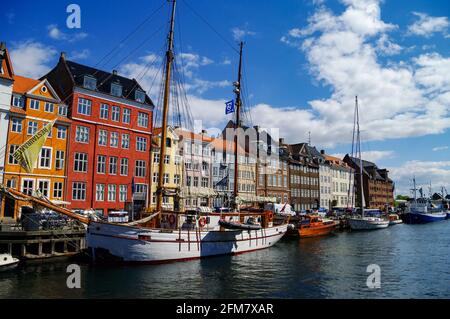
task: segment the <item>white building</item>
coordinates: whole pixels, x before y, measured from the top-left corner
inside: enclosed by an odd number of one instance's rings
[[[324,163],[319,165],[319,174],[320,196],[320,208],[331,209],[332,207],[332,199],[333,201],[332,192],[332,185],[333,171],[331,166],[328,161],[324,161]]]
[[[350,166],[341,159],[331,156],[323,154],[325,159],[330,168],[330,172],[328,176],[331,176],[330,186],[331,193],[329,197],[330,203],[330,208],[346,208],[349,206],[353,208],[354,196],[352,196],[353,184],[354,179],[353,170]]]
[[[8,133],[9,119],[9,113],[12,99],[13,79],[14,75],[13,68],[6,45],[2,42],[0,45],[0,183],[3,183],[5,158],[7,137]]]

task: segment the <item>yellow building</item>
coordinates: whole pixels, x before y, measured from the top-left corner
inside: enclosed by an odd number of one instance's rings
[[[7,187],[15,188],[24,193],[33,194],[39,193],[57,204],[64,204],[66,183],[66,161],[68,134],[71,121],[67,117],[67,107],[61,101],[47,80],[38,80],[14,75],[13,95],[11,105],[6,151],[4,180]],[[16,149],[30,138],[45,125],[56,119],[55,123],[50,134],[41,150],[37,161],[32,172],[28,173],[12,156]],[[7,217],[16,219],[20,216],[19,205],[10,199],[6,199],[3,205],[1,218]]]
[[[164,167],[164,187],[169,190],[174,190],[178,188],[181,188],[183,176],[183,163],[182,158],[178,153],[178,148],[179,138],[172,127],[168,127],[166,143],[166,155],[163,161]],[[157,198],[156,194],[158,183],[159,172],[161,136],[162,130],[161,128],[155,128],[153,131],[152,146],[151,173],[152,171],[151,196],[151,208],[152,210],[156,209]],[[174,205],[174,198],[170,196],[165,196],[163,199],[163,209],[172,210],[177,209]]]

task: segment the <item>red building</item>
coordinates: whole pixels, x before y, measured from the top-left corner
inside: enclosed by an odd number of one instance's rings
[[[116,71],[110,73],[76,63],[65,59],[62,53],[58,63],[46,76],[63,101],[68,105],[68,115],[73,121],[70,131],[67,153],[68,170],[67,175],[66,199],[70,204],[69,209],[92,209],[105,215],[112,210],[130,210],[133,196],[135,213],[148,206],[150,173],[150,155],[153,103],[135,79],[129,79],[118,75]],[[132,182],[134,176],[135,191],[132,196]]]

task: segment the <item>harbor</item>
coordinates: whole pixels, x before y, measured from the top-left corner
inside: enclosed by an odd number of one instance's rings
[[[407,120],[408,130],[400,128],[405,118],[424,115],[446,107],[442,88],[430,88],[446,81],[423,79],[431,60],[445,59],[440,54],[422,54],[409,65],[382,60],[402,51],[386,35],[395,26],[381,21],[380,4],[344,1],[342,16],[326,9],[326,4],[313,2],[316,13],[305,19],[306,28],[293,28],[284,36],[276,36],[280,45],[298,49],[309,64],[309,73],[293,75],[279,82],[261,45],[262,33],[230,27],[233,43],[220,31],[185,0],[151,2],[141,24],[138,19],[122,30],[127,35],[119,40],[113,34],[105,57],[88,58],[97,41],[80,53],[73,43],[94,36],[74,31],[72,39],[55,24],[47,25],[48,37],[59,43],[43,63],[23,58],[13,37],[0,40],[0,298],[153,298],[158,299],[283,298],[450,298],[448,257],[450,241],[449,161],[442,161],[449,146],[421,142],[422,153],[402,142],[402,138],[430,139],[436,132],[419,133],[420,125]],[[301,97],[305,106],[274,107],[284,115],[272,116],[273,106],[265,103],[266,93],[283,101],[284,84],[289,87],[297,75],[304,83],[323,89],[291,89],[284,104]],[[192,44],[198,41],[199,30],[206,33],[200,45],[220,40],[222,63],[194,53]],[[338,67],[352,55],[365,57],[357,67],[346,74]],[[398,78],[410,78],[418,82],[397,90],[398,80],[388,83],[396,68],[404,70]],[[375,21],[369,31],[358,28],[360,16],[366,16],[362,21]],[[381,70],[363,75],[356,85],[353,81],[370,66]],[[404,94],[409,106],[379,96],[393,98]],[[74,22],[81,6],[68,5]],[[197,77],[202,68],[223,69]],[[357,49],[334,45],[353,41]],[[369,83],[368,78],[383,73],[382,80]],[[373,88],[386,79],[386,84],[377,94]],[[332,76],[326,72],[337,72],[345,85]],[[334,39],[344,34],[351,35],[343,41]],[[412,12],[421,21],[426,15]],[[406,93],[411,87],[422,93]],[[370,45],[377,32],[380,39]],[[330,96],[323,95],[330,84]],[[192,22],[202,26],[194,31]],[[205,51],[217,49],[209,44]],[[268,68],[272,74],[261,76]]]

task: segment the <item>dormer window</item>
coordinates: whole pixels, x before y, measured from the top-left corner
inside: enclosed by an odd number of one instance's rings
[[[83,86],[86,88],[91,90],[95,90],[96,89],[96,85],[97,81],[94,77],[90,76],[84,76],[84,82]]]
[[[12,105],[16,107],[18,107],[23,108],[25,105],[25,97],[21,95],[13,95]]]
[[[111,94],[115,96],[120,97],[122,96],[122,86],[120,84],[112,83],[111,86]]]
[[[145,101],[145,92],[141,90],[136,90],[135,93],[135,100],[139,102],[144,103]]]

